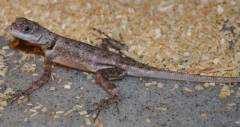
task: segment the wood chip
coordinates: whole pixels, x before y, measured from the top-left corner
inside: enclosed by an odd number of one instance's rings
[[[43,105],[38,103],[38,105],[34,107],[33,108],[33,109],[37,110],[42,108],[43,106]]]
[[[228,106],[232,107],[238,105],[235,103],[231,103],[227,104]]]
[[[185,92],[189,92],[189,93],[193,92],[193,90],[187,87],[183,87],[183,89]]]
[[[204,89],[205,88],[201,85],[196,85],[195,88],[195,90],[199,91]]]
[[[65,112],[63,111],[56,111],[56,114],[63,114]]]
[[[210,86],[215,86],[217,84],[215,83],[209,83]]]
[[[29,112],[33,112],[34,113],[38,111],[34,109],[33,109],[29,109]]]
[[[95,124],[96,127],[103,127],[103,123],[98,119],[96,119]]]
[[[34,76],[38,76],[40,74],[36,73],[31,74]]]
[[[77,111],[75,109],[71,109],[67,111],[64,113],[64,116],[68,116],[74,112],[75,111]]]
[[[65,86],[64,84],[64,88],[69,90],[70,89],[71,89],[72,82],[68,82]]]
[[[151,123],[151,122],[150,118],[145,118],[145,122],[147,123]]]
[[[86,125],[91,125],[91,122],[89,118],[85,118],[85,121]]]
[[[79,111],[79,114],[82,116],[87,114],[87,111],[83,110],[85,111]]]
[[[154,109],[162,111],[167,111],[168,108],[166,107],[157,107]]]
[[[56,87],[52,87],[52,86],[48,89],[52,91],[56,90]]]
[[[21,68],[21,71],[24,72],[31,73],[35,71],[36,67],[35,65],[34,67],[34,64],[25,63]]]
[[[6,72],[7,74],[8,68],[8,67],[5,61],[5,58],[6,54],[4,50],[0,49],[0,76],[5,77]]]
[[[204,119],[207,119],[208,118],[208,114],[206,113],[201,113],[201,117]]]
[[[152,82],[145,83],[145,87],[149,87],[155,85],[157,85],[157,82],[156,81],[152,81]]]
[[[31,118],[37,115],[38,113],[39,112],[35,112],[31,115],[30,116]]]
[[[210,85],[210,83],[205,83],[202,85],[206,88],[208,88]]]
[[[24,122],[27,122],[28,120],[28,118],[24,118]]]
[[[73,108],[73,109],[78,110],[79,110],[84,106],[80,105],[75,105]]]
[[[179,88],[179,85],[177,84],[175,84],[173,88],[170,90],[173,91]]]
[[[45,107],[44,107],[40,110],[43,112],[47,112],[47,108]]]
[[[157,84],[158,89],[159,88],[163,88],[164,86],[164,84],[160,82],[158,83]]]
[[[2,49],[4,50],[8,50],[9,48],[9,46],[3,46]]]
[[[228,85],[224,85],[221,89],[219,95],[220,98],[224,98],[231,95],[230,87]]]
[[[234,122],[238,125],[240,125],[240,120],[238,121]]]

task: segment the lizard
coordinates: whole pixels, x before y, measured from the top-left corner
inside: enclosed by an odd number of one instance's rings
[[[79,41],[68,38],[55,33],[42,26],[38,23],[34,21],[27,19],[23,17],[18,17],[13,23],[6,28],[6,31],[10,33],[14,37],[23,40],[27,41],[27,42],[40,47],[44,53],[44,69],[43,73],[40,78],[33,82],[31,86],[25,90],[15,95],[13,100],[17,99],[21,96],[28,96],[36,90],[43,86],[47,83],[50,77],[51,73],[51,64],[57,64],[82,71],[91,73],[95,74],[95,83],[102,87],[106,92],[112,96],[112,98],[118,98],[119,94],[115,84],[112,82],[115,80],[121,79],[128,75],[128,76],[141,77],[157,78],[169,80],[177,80],[195,82],[206,82],[225,83],[229,83],[240,82],[240,77],[205,76],[205,75],[183,73],[183,72],[172,71],[165,69],[153,67],[143,63],[137,61],[121,53],[113,52],[109,50],[109,47],[119,50],[126,47],[122,43],[116,40],[111,38],[105,34],[106,38],[103,38],[102,41],[103,46],[99,47],[95,46]],[[97,32],[104,34],[104,33],[99,30],[95,29]]]

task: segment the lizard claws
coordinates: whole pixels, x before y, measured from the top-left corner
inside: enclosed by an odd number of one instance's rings
[[[97,112],[96,116],[94,117],[94,121],[97,119],[101,111],[110,107],[110,105],[115,104],[116,104],[116,107],[120,100],[118,97],[119,96],[115,96],[107,99],[103,99],[99,101],[101,102],[95,103],[97,105],[95,109],[89,111],[89,115],[90,114],[94,112]]]
[[[12,104],[22,97],[30,95],[28,93],[24,91],[18,90],[17,92],[11,95],[12,97],[7,101],[11,104]]]

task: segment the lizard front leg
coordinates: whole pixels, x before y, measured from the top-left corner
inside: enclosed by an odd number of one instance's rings
[[[96,72],[96,84],[98,84],[108,93],[112,96],[111,98],[107,99],[102,99],[98,104],[96,109],[94,110],[97,110],[97,114],[94,120],[97,118],[101,110],[102,110],[108,107],[112,104],[117,103],[119,100],[118,92],[115,85],[114,84],[111,80],[115,80],[123,78],[126,74],[126,71],[122,69],[118,68],[105,68],[107,69],[102,69]]]
[[[101,37],[101,42],[102,40],[100,47],[109,51],[110,51],[111,48],[119,52],[120,53],[122,53],[121,50],[126,50],[128,49],[127,45],[124,44],[117,40],[112,38],[102,31],[98,29],[94,28],[92,29],[100,34],[104,35],[106,37],[102,38]]]
[[[31,83],[33,84],[26,89],[22,91],[18,92],[15,94],[13,96],[10,100],[9,102],[12,103],[19,99],[22,96],[27,96],[31,95],[34,91],[40,88],[46,84],[49,80],[50,79],[52,70],[51,69],[51,60],[49,58],[45,57],[44,62],[44,70],[40,77],[41,78],[39,78],[35,81]]]

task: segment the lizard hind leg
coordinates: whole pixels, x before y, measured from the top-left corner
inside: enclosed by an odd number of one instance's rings
[[[92,29],[100,34],[105,36],[104,38],[100,38],[102,42],[101,43],[100,47],[109,51],[111,51],[111,49],[113,49],[117,51],[118,51],[118,53],[122,54],[121,50],[128,50],[128,49],[127,45],[124,44],[117,40],[112,38],[102,31],[98,29],[94,28],[92,28]]]
[[[111,80],[114,80],[121,79],[125,76],[126,72],[123,70],[119,68],[105,68],[107,69],[103,69],[96,72],[96,84],[100,85],[105,91],[111,95],[111,97],[107,99],[102,99],[98,104],[97,102],[97,106],[95,110],[96,112],[97,110],[97,114],[94,120],[97,118],[101,110],[105,109],[109,107],[111,106],[109,105],[115,104],[117,105],[119,101],[119,95],[115,85],[114,84]]]
[[[116,80],[121,79],[126,75],[126,71],[125,71],[122,69],[114,67],[115,68],[110,68],[102,69],[96,72],[96,78],[95,83],[99,85],[107,92],[112,96],[116,96],[118,95],[116,87],[112,81],[112,80]]]

